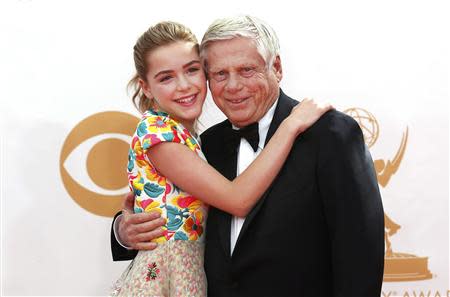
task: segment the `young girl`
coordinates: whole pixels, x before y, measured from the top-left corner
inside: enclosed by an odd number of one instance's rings
[[[277,175],[285,160],[297,136],[313,123],[330,108],[329,104],[319,109],[311,100],[304,100],[281,125],[259,156],[245,171],[231,182],[206,163],[195,133],[195,123],[201,113],[206,94],[206,79],[199,56],[198,42],[189,29],[182,25],[172,22],[162,22],[152,27],[141,36],[134,47],[134,57],[137,73],[131,82],[137,88],[132,100],[143,114],[132,141],[129,153],[128,173],[130,186],[135,195],[135,212],[159,211],[166,220],[164,236],[157,239],[158,247],[151,251],[140,251],[118,281],[113,296],[206,296],[206,280],[203,268],[203,254],[207,205],[212,205],[240,218],[246,216]]]

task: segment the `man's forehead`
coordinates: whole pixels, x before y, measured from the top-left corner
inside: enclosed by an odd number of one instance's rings
[[[229,48],[235,48],[243,45],[248,48],[256,48],[256,44],[254,40],[253,39],[249,37],[239,36],[230,36],[232,37],[221,39],[208,41],[208,43],[204,46],[207,50],[208,51],[212,49],[219,50],[221,50]]]
[[[214,43],[207,47],[205,56],[207,68],[211,71],[215,68],[232,67],[234,68],[252,66],[250,65],[257,66],[262,63],[265,64],[264,60],[251,39],[245,38],[245,39],[253,44],[251,45],[246,42],[245,43],[239,42],[232,42],[239,38],[235,38],[231,40],[226,40],[214,41]],[[238,39],[244,39],[243,37]]]
[[[248,59],[244,59],[237,61],[235,61],[228,59],[221,60],[224,62],[219,61],[215,61],[215,59],[212,59],[212,63],[208,63],[207,66],[207,70],[211,72],[214,72],[227,69],[228,70],[240,70],[241,68],[262,66],[261,63],[256,63],[255,61]]]

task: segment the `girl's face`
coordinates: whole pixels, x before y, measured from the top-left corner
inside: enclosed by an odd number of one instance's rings
[[[146,82],[140,81],[141,86],[145,94],[149,98],[153,98],[158,107],[180,121],[184,125],[191,128],[196,119],[200,116],[207,91],[205,76],[195,44],[191,42],[180,41],[171,44],[159,47],[149,53],[146,59],[148,70],[146,77]]]

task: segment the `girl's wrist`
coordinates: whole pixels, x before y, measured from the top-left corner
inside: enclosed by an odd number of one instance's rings
[[[304,131],[304,129],[303,125],[300,120],[296,119],[293,119],[289,117],[285,118],[282,123],[284,131],[286,131],[287,135],[292,137],[295,138],[302,132]]]

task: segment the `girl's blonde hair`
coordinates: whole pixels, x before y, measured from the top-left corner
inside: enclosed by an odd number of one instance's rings
[[[139,38],[133,48],[133,51],[136,73],[128,84],[128,88],[133,90],[132,101],[135,106],[140,112],[144,112],[153,106],[153,98],[147,98],[143,92],[139,84],[139,79],[145,81],[149,66],[146,60],[147,57],[152,51],[161,46],[167,45],[179,41],[191,42],[195,44],[197,51],[199,50],[198,42],[197,39],[190,29],[183,25],[172,21],[163,21],[151,27],[143,34]]]

